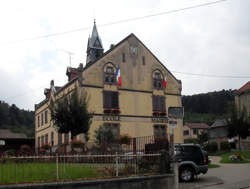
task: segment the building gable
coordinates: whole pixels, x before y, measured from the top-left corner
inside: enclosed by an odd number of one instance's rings
[[[159,70],[163,77],[165,77],[167,82],[167,88],[165,89],[165,93],[180,94],[181,90],[181,85],[180,81],[175,78],[172,74],[153,54],[134,34],[130,34],[130,35],[116,45],[108,51],[101,57],[96,61],[86,67],[85,68],[82,74],[83,80],[83,84],[87,85],[91,85],[95,86],[102,87],[104,83],[104,75],[105,65],[108,63],[112,63],[116,68],[120,67],[120,71],[122,80],[122,84],[121,88],[126,89],[134,90],[151,91],[153,90],[153,83],[152,79],[154,71]]]

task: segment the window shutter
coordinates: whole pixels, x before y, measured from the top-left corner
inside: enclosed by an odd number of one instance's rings
[[[118,102],[118,93],[117,92],[113,92],[112,95],[112,108],[118,108],[119,107]]]
[[[167,97],[163,96],[163,111],[166,112],[166,98]]]
[[[103,91],[103,106],[104,108],[108,108],[108,95],[107,91]]]
[[[58,133],[58,145],[61,145],[62,143],[62,134],[60,133]]]
[[[107,106],[108,108],[112,108],[112,93],[113,92],[109,91],[107,93]]]
[[[161,96],[156,96],[157,98],[157,104],[156,102],[157,106],[157,111],[160,111],[161,109]]]
[[[159,138],[159,127],[158,126],[154,126],[154,134],[155,138]]]
[[[165,96],[159,96],[160,98],[160,111],[165,112],[166,112],[166,105],[165,100]]]
[[[40,147],[40,137],[38,137],[38,147]]]
[[[152,97],[152,101],[153,111],[156,111],[157,109],[157,96],[153,95]]]

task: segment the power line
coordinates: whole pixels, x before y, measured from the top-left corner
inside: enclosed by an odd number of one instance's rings
[[[144,16],[136,17],[122,20],[118,21],[110,22],[105,24],[101,24],[97,26],[99,27],[103,27],[118,24],[134,21],[148,18],[153,17],[169,14],[175,13],[188,10],[202,7],[211,5],[218,4],[229,0],[218,0],[216,1],[210,2],[196,5],[182,8],[168,11],[152,14]],[[27,41],[37,40],[39,39],[52,37],[77,32],[91,29],[92,27],[90,26],[88,27],[84,27],[72,30],[68,30],[68,31],[54,33],[45,35],[37,36],[29,38],[19,40],[11,41],[8,42],[0,45],[5,45],[9,44],[22,42]]]
[[[180,74],[189,75],[201,77],[205,77],[218,78],[222,78],[239,79],[243,79],[241,78],[249,79],[250,77],[250,76],[238,76],[222,75],[206,74],[189,73],[187,72],[171,71],[171,72]],[[43,85],[45,86],[40,86],[39,88],[33,89],[21,94],[18,94],[10,97],[4,98],[6,99],[10,99],[17,98],[22,96],[26,96],[26,95],[41,89],[46,86],[48,85]]]
[[[10,96],[4,99],[12,99],[17,98],[22,96],[26,96],[28,94],[33,93],[47,86],[48,85],[42,85],[44,86],[40,86],[39,88],[32,89],[20,94],[15,95],[11,96]]]
[[[200,76],[205,77],[220,78],[230,78],[239,79],[246,78],[246,79],[250,78],[250,76],[238,76],[222,75],[206,74],[189,73],[188,72],[187,72],[171,71],[171,72],[185,75]]]

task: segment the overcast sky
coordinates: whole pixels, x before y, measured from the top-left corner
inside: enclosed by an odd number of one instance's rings
[[[0,99],[11,104],[15,104],[20,108],[34,110],[34,104],[38,103],[44,99],[43,88],[48,87],[51,79],[55,79],[55,85],[60,86],[67,82],[66,69],[69,64],[69,56],[65,51],[73,52],[71,67],[76,67],[81,63],[85,64],[87,40],[92,31],[93,21],[95,17],[105,51],[109,49],[111,43],[116,44],[132,32],[142,41],[177,78],[182,80],[183,88],[182,95],[188,95],[226,89],[237,89],[250,80],[250,21],[250,0],[229,0],[207,6],[126,22],[118,24],[103,26],[103,24],[180,9],[201,4],[216,1],[214,0],[143,0],[139,1],[131,0],[122,1],[112,0],[101,1],[93,0],[89,1],[55,0],[27,1],[12,0],[0,2],[0,21],[1,25],[0,36]],[[248,78],[221,78],[189,75],[175,72],[225,76],[248,76]],[[80,29],[87,28],[75,32],[32,40],[22,40],[40,36]]]

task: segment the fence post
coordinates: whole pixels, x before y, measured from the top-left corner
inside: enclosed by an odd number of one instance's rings
[[[56,179],[59,180],[59,173],[58,160],[58,154],[56,154]]]
[[[167,151],[165,150],[161,150],[160,155],[161,153],[160,158],[160,163],[159,172],[162,174],[169,173],[170,171],[170,157]]]
[[[118,163],[118,153],[116,151],[116,176],[119,176],[119,172]]]
[[[179,189],[179,177],[178,166],[178,162],[174,161],[173,165],[174,171],[174,178],[175,176],[174,181],[175,185],[175,189]]]

